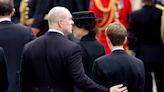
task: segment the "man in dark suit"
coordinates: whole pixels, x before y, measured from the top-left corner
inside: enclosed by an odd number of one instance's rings
[[[7,71],[6,58],[3,50],[0,46],[0,92],[6,92],[6,91],[8,87],[8,80]]]
[[[94,81],[106,87],[110,87],[117,84],[122,83],[128,88],[128,92],[145,92],[143,91],[144,87],[144,66],[142,61],[134,57],[129,55],[124,51],[123,46],[124,43],[126,39],[127,32],[124,26],[118,23],[113,23],[109,25],[106,30],[106,36],[108,37],[107,41],[108,40],[109,45],[112,49],[112,53],[108,55],[103,56],[95,60],[95,62],[93,68],[92,77]]]
[[[157,87],[157,92],[163,92],[164,74],[164,72],[161,70],[164,70],[164,43],[163,45],[162,40],[160,37],[160,30],[162,11],[154,7],[154,1],[152,0],[142,0],[142,1],[144,5],[140,10],[133,12],[129,15],[128,24],[129,22],[128,34],[129,34],[128,38],[129,44],[128,43],[129,48],[135,52],[135,56],[140,59],[144,62],[145,70],[145,87],[144,92],[152,92],[152,71],[154,74]]]
[[[19,87],[18,83],[18,76],[17,74],[20,68],[20,64],[21,54],[25,43],[26,43],[34,39],[34,35],[32,33],[30,28],[25,27],[18,24],[13,24],[15,23],[11,22],[11,17],[14,13],[13,3],[12,0],[0,0],[0,46],[3,48],[6,55],[8,67],[8,69],[9,85],[8,92],[18,92]]]
[[[123,85],[118,85],[110,88],[110,91],[108,88],[101,86],[97,84],[87,77],[85,73],[82,65],[81,56],[81,52],[80,48],[77,44],[70,41],[64,36],[72,32],[72,26],[74,22],[72,20],[72,16],[68,9],[59,6],[52,9],[51,9],[48,15],[49,28],[50,28],[46,34],[36,39],[25,45],[24,52],[23,50],[23,55],[21,67],[21,92],[36,92],[34,91],[41,92],[74,92],[74,87],[75,85],[87,91],[94,92],[127,92],[126,87],[120,87]]]

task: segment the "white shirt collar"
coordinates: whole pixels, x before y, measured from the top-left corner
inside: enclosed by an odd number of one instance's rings
[[[0,22],[5,21],[11,21],[11,19],[9,18],[2,18],[1,17]]]
[[[56,32],[61,34],[64,35],[64,33],[58,30],[54,29],[50,29],[47,31],[52,32]]]
[[[113,51],[118,50],[124,50],[124,48],[122,47],[115,47],[111,50]]]

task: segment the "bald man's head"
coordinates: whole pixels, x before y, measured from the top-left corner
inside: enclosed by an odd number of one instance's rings
[[[50,30],[51,29],[56,29],[61,31],[65,34],[72,33],[72,26],[74,22],[73,22],[71,13],[70,12],[67,8],[59,6],[57,6],[53,8],[49,11],[48,16],[48,20]]]
[[[68,9],[64,7],[57,6],[53,8],[49,11],[48,15],[48,19],[49,25],[51,25],[55,22],[57,22],[61,19],[65,17],[66,15],[70,13]]]

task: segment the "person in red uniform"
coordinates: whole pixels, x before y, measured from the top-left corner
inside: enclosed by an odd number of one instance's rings
[[[127,28],[128,24],[127,21],[127,17],[129,13],[130,13],[132,9],[130,0],[91,0],[90,2],[89,11],[90,11],[94,12],[97,17],[101,17],[104,19],[97,22],[97,26],[99,29],[100,30],[97,35],[98,40],[102,43],[105,49],[106,53],[110,53],[111,51],[107,43],[106,37],[104,31],[105,29],[108,25],[109,24],[113,22],[117,21],[121,23]],[[127,46],[127,41],[124,46],[125,49]]]

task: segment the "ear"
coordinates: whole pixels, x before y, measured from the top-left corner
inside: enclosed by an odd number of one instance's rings
[[[15,12],[15,8],[14,7],[10,15],[12,17],[13,16]]]
[[[124,44],[128,43],[127,42],[127,38],[128,39],[126,35],[123,45]]]
[[[107,43],[110,48],[114,47],[113,46],[109,38],[107,37],[106,36]]]
[[[61,19],[59,19],[58,24],[61,29],[63,26],[63,20]]]

